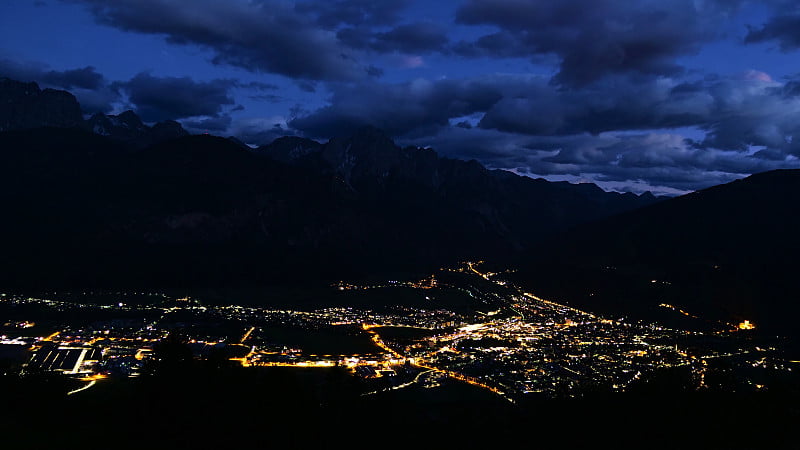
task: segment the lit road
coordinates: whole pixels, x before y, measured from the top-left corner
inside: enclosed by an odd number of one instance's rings
[[[96,380],[93,380],[89,382],[89,383],[82,387],[68,392],[67,395],[72,395],[79,392],[86,390],[90,388],[96,384]]]
[[[240,341],[242,344],[249,338],[251,334],[255,329],[257,327],[253,326],[245,333]]]
[[[415,378],[408,382],[395,386],[388,388],[368,392],[360,395],[365,396],[373,395],[378,393],[385,392],[402,389],[410,386],[414,384],[419,382],[422,376],[427,374],[436,372],[436,369],[428,369],[417,374]]]
[[[95,375],[83,378],[81,380],[89,382],[86,385],[68,392],[67,391],[67,395],[72,395],[86,390],[92,387],[96,384],[98,380],[105,378],[105,375],[97,374]]]
[[[451,378],[482,388],[499,395],[513,403],[512,399],[506,396],[504,392],[492,386],[486,384],[474,378],[455,371],[447,370],[431,366],[415,361],[409,359],[408,362],[417,367],[444,374]],[[378,334],[372,330],[375,326],[364,325],[361,327],[370,334],[373,341],[376,345],[398,358],[405,360],[405,357],[384,343]]]

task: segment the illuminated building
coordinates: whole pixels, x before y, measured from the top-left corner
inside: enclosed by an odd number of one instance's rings
[[[744,321],[738,324],[738,329],[741,330],[750,330],[755,329],[755,325],[748,320],[744,320]]]

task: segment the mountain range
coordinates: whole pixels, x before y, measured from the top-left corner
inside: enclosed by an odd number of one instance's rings
[[[26,130],[44,127],[75,128],[85,129],[124,143],[135,148],[144,148],[155,143],[190,134],[177,122],[169,120],[148,126],[132,111],[126,111],[118,115],[95,114],[85,121],[80,106],[75,96],[64,90],[42,89],[34,82],[23,82],[0,77],[0,98],[4,101],[0,105],[0,131]]]
[[[800,206],[794,199],[800,191],[800,170],[778,170],[758,174],[586,224],[567,231],[542,244],[525,259],[519,279],[543,295],[564,299],[589,310],[610,311],[627,316],[658,317],[667,311],[658,305],[669,304],[709,320],[723,319],[735,324],[747,319],[770,332],[797,336],[796,318],[800,310],[797,294],[800,246]]]
[[[532,179],[501,170],[488,170],[477,162],[443,158],[429,148],[401,147],[380,130],[368,127],[323,143],[290,135],[254,149],[233,138],[188,134],[176,121],[145,125],[134,112],[84,118],[72,94],[3,78],[0,83],[0,198],[4,213],[0,225],[0,285],[8,287],[140,287],[264,286],[271,283],[326,281],[393,274],[422,274],[462,259],[482,259],[517,268],[516,281],[545,296],[598,312],[645,317],[664,313],[658,305],[671,304],[715,320],[751,320],[766,329],[791,334],[799,307],[796,299],[800,209],[791,199],[800,191],[800,171],[773,171],[668,200],[652,196],[605,192],[596,186]]]
[[[35,84],[3,80],[1,92],[13,91],[0,117],[11,117],[0,137],[0,194],[9,219],[0,222],[4,253],[0,281],[7,285],[177,285],[263,283],[280,279],[334,278],[398,271],[424,271],[468,257],[509,260],[557,231],[659,201],[651,195],[608,193],[591,184],[577,185],[528,178],[500,170],[488,170],[477,162],[442,158],[428,148],[401,148],[380,130],[369,128],[322,143],[295,137],[284,137],[254,150],[234,140],[205,135],[189,136],[176,122],[146,126],[133,112],[82,119],[71,94],[39,89]],[[24,122],[17,117],[17,110],[28,111]]]

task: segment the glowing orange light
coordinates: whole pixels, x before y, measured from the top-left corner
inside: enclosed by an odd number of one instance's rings
[[[738,329],[741,330],[750,330],[755,329],[755,325],[748,320],[744,320],[744,321],[738,324]]]

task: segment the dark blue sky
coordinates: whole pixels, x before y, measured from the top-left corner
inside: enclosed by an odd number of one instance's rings
[[[145,121],[180,120],[189,131],[238,136],[250,144],[263,144],[282,134],[296,134],[323,140],[366,124],[383,128],[403,144],[433,147],[445,156],[477,159],[488,166],[551,179],[590,180],[608,189],[678,193],[714,185],[767,169],[800,167],[800,9],[795,1],[697,0],[459,0],[437,2],[408,0],[298,0],[294,1],[224,0],[4,0],[0,5],[0,75],[73,91],[87,114],[134,109]]]

